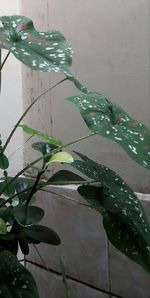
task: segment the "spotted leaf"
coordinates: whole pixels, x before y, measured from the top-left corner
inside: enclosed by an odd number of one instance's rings
[[[12,16],[2,16],[0,19],[0,48],[4,48],[7,49],[13,53],[17,59],[34,70],[40,70],[46,72],[52,72],[50,71],[60,72],[70,76],[70,68],[72,61],[72,50],[70,46],[67,42],[64,36],[59,32],[54,30],[46,32],[39,32],[35,30],[33,23],[31,20],[23,16],[17,15]]]
[[[13,297],[18,298],[22,297],[23,298],[39,298],[39,296],[37,288],[34,280],[31,274],[25,267],[21,265],[15,256],[10,252],[5,250],[5,251],[1,252],[0,255],[0,265],[1,263],[0,270],[0,298],[11,298]]]
[[[150,225],[140,202],[134,193],[126,183],[115,172],[104,166],[97,163],[81,154],[78,155],[83,159],[81,160],[76,160],[72,165],[77,169],[88,177],[101,183],[101,187],[83,186],[79,187],[78,190],[83,197],[87,200],[91,207],[95,209],[103,215],[104,227],[107,233],[109,239],[116,247],[130,258],[143,266],[146,270],[150,271]]]
[[[125,151],[129,154],[129,156],[144,167],[150,170],[150,129],[143,124],[131,118],[121,107],[116,104],[114,104],[109,100],[103,96],[95,93],[71,97],[67,99],[74,103],[78,107],[83,118],[90,130],[114,141],[121,145]]]

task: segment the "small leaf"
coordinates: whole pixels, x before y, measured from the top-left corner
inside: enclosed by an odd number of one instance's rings
[[[51,156],[53,150],[59,147],[48,143],[42,142],[36,142],[32,144],[32,148],[42,153],[43,156],[47,155],[46,159],[44,156],[44,161],[45,163],[48,162]]]
[[[9,162],[7,157],[1,152],[0,155],[0,168],[3,169],[7,169],[9,166]]]
[[[37,288],[34,280],[31,274],[25,267],[21,265],[15,256],[10,252],[5,250],[5,251],[1,252],[0,255],[0,265],[1,263],[0,270],[0,298],[21,298],[19,297],[26,298],[39,298],[39,296]]]
[[[13,213],[14,217],[19,224],[24,226],[28,226],[33,225],[41,221],[44,215],[44,213],[43,209],[40,208],[35,206],[30,206],[20,205],[18,206],[13,208]]]
[[[9,184],[12,179],[12,177],[5,177],[1,179],[3,181],[1,182],[0,183],[0,192],[1,192],[7,197],[13,196],[15,192],[15,184],[13,183]]]
[[[19,239],[19,243],[20,247],[21,250],[24,255],[28,255],[29,253],[29,248],[28,241],[25,239]]]
[[[6,235],[7,233],[7,229],[5,221],[1,218],[0,219],[0,234],[2,235]]]
[[[47,140],[49,144],[53,145],[57,147],[62,146],[62,142],[59,140],[46,134],[39,131],[31,128],[24,124],[20,124],[19,127],[21,127],[23,130],[25,132],[32,135],[37,135]]]
[[[72,156],[72,155],[67,152],[59,152],[55,154],[54,154],[49,161],[48,163],[47,161],[47,165],[53,163],[57,162],[60,163],[72,163],[74,160]]]
[[[31,188],[34,184],[35,183],[35,179],[27,178],[23,177],[19,177],[15,182],[15,187],[17,194],[20,203],[26,201],[30,192],[31,192]],[[21,193],[22,192],[24,193]],[[22,194],[19,194],[20,193]]]
[[[78,107],[81,114],[83,118],[90,130],[94,132],[112,140],[118,143],[129,155],[133,159],[144,167],[150,170],[150,129],[143,124],[131,118],[121,107],[99,94],[95,93],[70,97],[68,100],[74,103]]]
[[[34,70],[39,70],[45,72],[51,72],[51,71],[63,73],[64,74],[70,76],[70,67],[72,63],[72,50],[70,46],[67,42],[64,36],[59,32],[55,30],[44,32],[40,32],[36,31],[31,20],[23,16],[15,15],[13,16],[4,16],[0,18],[3,25],[0,29],[0,48],[4,48],[7,49],[13,53],[17,59]]]
[[[34,243],[34,241],[38,241],[38,243],[42,242],[53,245],[59,245],[60,243],[60,239],[56,232],[49,228],[41,225],[35,225],[28,228],[24,229],[24,233],[29,241]]]
[[[76,182],[80,183],[86,180],[84,179],[80,176],[70,171],[66,170],[61,170],[59,171],[53,175],[49,180],[48,178],[47,184],[53,184],[60,185],[71,184]]]

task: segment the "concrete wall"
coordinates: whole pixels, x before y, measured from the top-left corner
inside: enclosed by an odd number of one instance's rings
[[[53,1],[43,0],[39,1],[35,0],[20,1],[22,5],[21,12],[34,20],[35,25],[38,30],[46,30],[49,28],[58,29],[63,32],[72,45],[75,52],[73,66],[74,74],[86,85],[93,90],[98,91],[109,97],[116,102],[122,105],[123,108],[129,112],[131,116],[149,125],[150,121],[149,76],[149,0],[133,0],[129,1],[117,0],[89,0],[85,1],[73,0],[57,0]],[[33,110],[27,118],[26,121],[35,128],[39,128],[51,134],[51,133],[66,142],[70,141],[80,136],[87,134],[88,130],[75,107],[64,100],[68,96],[80,93],[70,84],[66,82],[56,90],[45,96]],[[101,137],[95,136],[73,147],[75,149],[85,153],[96,160],[109,166],[123,176],[134,189],[145,192],[149,192],[150,176],[147,171],[130,159],[124,151],[116,144]],[[25,67],[23,69],[23,78],[24,106],[26,106],[36,95],[55,81],[60,80],[60,75],[43,74],[33,73]],[[36,153],[29,153],[29,146],[26,146],[25,161],[27,161]]]
[[[13,55],[10,55],[8,60],[3,69],[2,74],[2,89],[0,97],[0,133],[2,136],[3,143],[7,139],[8,135],[13,128],[16,122],[22,113],[22,95],[21,72],[21,63],[15,59]],[[12,0],[14,1],[6,0],[1,0],[0,5],[0,15],[8,15],[19,14],[19,0]],[[23,153],[21,149],[14,155],[9,158],[11,165],[10,163],[9,173],[14,174],[20,169],[22,168],[23,162]],[[10,156],[23,142],[23,136],[22,132],[19,128],[14,137],[8,147],[7,152],[7,156]],[[3,59],[8,51],[2,50]]]

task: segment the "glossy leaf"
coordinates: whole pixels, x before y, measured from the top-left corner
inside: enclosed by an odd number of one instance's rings
[[[42,242],[53,245],[59,245],[61,243],[60,238],[57,234],[56,232],[49,228],[41,225],[35,225],[28,228],[24,229],[24,233],[29,241],[34,243],[34,241],[37,241],[38,243]]]
[[[0,265],[1,263],[0,270],[0,298],[39,298],[39,296],[37,288],[34,280],[31,274],[25,267],[21,265],[17,259],[11,252],[7,251],[4,251],[0,253]]]
[[[15,219],[20,225],[27,226],[33,225],[41,221],[44,215],[44,213],[43,209],[40,208],[35,206],[30,206],[20,205],[18,206],[13,208],[13,214]]]
[[[7,229],[5,221],[1,218],[0,219],[0,234],[2,235],[6,235],[7,233]]]
[[[46,155],[48,156],[44,158],[44,161],[45,163],[49,161],[52,151],[53,150],[57,148],[57,146],[47,143],[43,142],[36,142],[32,144],[32,148],[42,153],[43,156]]]
[[[16,181],[15,182],[15,188],[17,193],[17,197],[19,198],[20,203],[26,201],[30,192],[31,192],[31,188],[34,184],[35,183],[35,179],[28,178],[24,177],[18,177]],[[29,191],[28,189],[29,187]],[[24,193],[21,193],[22,192]],[[22,194],[19,194],[20,193]]]
[[[51,177],[50,178],[49,180],[48,178],[47,184],[51,184],[62,185],[71,184],[76,182],[81,183],[86,180],[84,179],[80,176],[70,171],[66,170],[60,170]]]
[[[0,182],[0,192],[1,192],[7,197],[14,195],[15,191],[15,187],[14,183],[9,184],[12,179],[11,177],[4,177],[4,178],[0,180],[1,181],[3,182]]]
[[[47,161],[47,165],[53,163],[72,163],[74,160],[72,156],[72,155],[67,152],[59,152],[55,154],[54,154],[49,161],[48,163]]]
[[[101,183],[101,187],[96,188],[91,186],[81,186],[78,190],[83,197],[87,200],[91,207],[95,209],[102,214],[106,231],[109,239],[116,247],[130,258],[141,265],[150,272],[150,225],[140,202],[134,193],[126,183],[114,172],[108,168],[93,161],[82,154],[78,154],[83,160],[77,160],[72,165],[77,169],[90,178],[95,180]],[[124,239],[125,232],[128,233]]]
[[[9,162],[7,157],[1,152],[0,155],[0,168],[3,169],[7,169],[9,166]]]
[[[1,25],[0,30],[0,48],[4,48],[7,49],[13,53],[17,59],[34,70],[38,70],[46,72],[51,72],[51,71],[64,73],[66,75],[70,76],[70,67],[72,63],[72,50],[70,46],[67,42],[64,36],[59,32],[55,30],[44,32],[39,32],[35,30],[34,26],[32,21],[24,16],[15,15],[13,16],[4,16],[0,18]]]
[[[123,147],[123,148],[129,155],[133,159],[144,167],[150,169],[150,129],[143,124],[133,119],[118,105],[113,103],[102,95],[94,93],[91,94],[75,96],[68,98],[68,100],[74,103],[78,107],[83,118],[90,130],[94,132],[112,140],[116,142]]]
[[[57,147],[62,146],[62,142],[59,140],[46,134],[39,131],[31,128],[24,124],[22,124],[18,126],[21,127],[23,130],[25,132],[32,135],[37,135],[43,138],[48,141],[49,144],[54,145]]]

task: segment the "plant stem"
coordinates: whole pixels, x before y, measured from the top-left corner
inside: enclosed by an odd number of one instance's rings
[[[33,100],[33,101],[28,107],[22,115],[15,125],[13,130],[12,130],[5,143],[3,147],[3,152],[4,152],[7,146],[16,130],[19,125],[28,112],[37,101],[49,91],[50,91],[57,86],[63,82],[67,80],[67,78],[65,78],[55,84],[44,91],[37,97]]]
[[[1,73],[2,69],[6,62],[10,54],[10,52],[8,52],[5,58],[4,59],[4,60],[1,65],[0,70]]]
[[[25,167],[15,175],[1,191],[0,194],[1,195],[6,188],[11,184],[21,175],[28,169],[35,164],[40,161],[49,156],[49,154],[45,154],[44,156],[40,157]],[[79,138],[74,141],[68,143],[59,147],[58,148],[53,150],[53,154],[57,153],[58,152],[62,149],[69,146],[79,142],[82,140],[83,140],[92,136],[96,134],[94,133],[90,133],[92,134],[89,134],[83,137]]]

